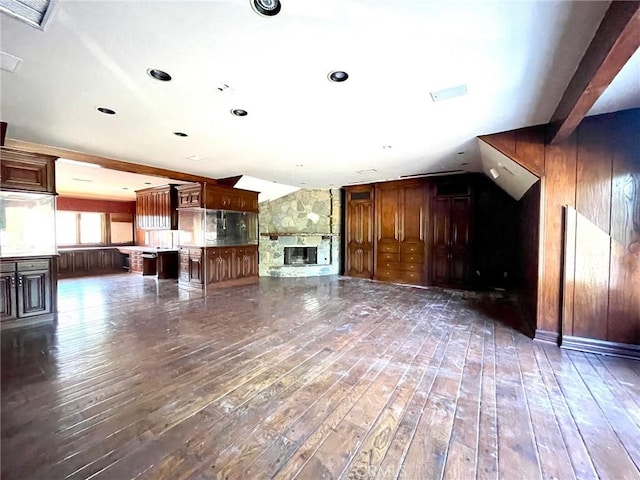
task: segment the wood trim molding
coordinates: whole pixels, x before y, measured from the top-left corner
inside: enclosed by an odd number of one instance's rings
[[[610,341],[599,340],[581,337],[569,336],[563,336],[561,347],[570,350],[614,356],[626,358],[640,359],[640,345],[628,344]]]
[[[596,33],[578,66],[551,119],[550,143],[555,144],[566,140],[577,127],[593,105],[634,53],[640,48],[640,1],[612,1]]]
[[[534,341],[551,344],[558,346],[560,342],[560,334],[557,332],[548,331],[546,330],[536,329],[534,337]]]
[[[14,139],[7,138],[5,146],[17,150],[25,152],[42,154],[99,165],[108,169],[133,173],[160,177],[170,179],[202,183],[217,184],[217,180],[210,178],[162,168],[147,165],[143,165],[76,151]]]

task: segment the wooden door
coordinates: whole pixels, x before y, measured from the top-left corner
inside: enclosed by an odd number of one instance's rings
[[[49,270],[39,270],[41,271],[18,272],[18,280],[17,299],[18,309],[18,317],[23,318],[47,313],[51,313],[51,283]]]
[[[14,320],[17,316],[16,291],[16,287],[15,272],[5,273],[0,274],[0,320],[4,321],[7,320]]]
[[[373,251],[374,239],[374,216],[373,187],[368,186],[364,187],[355,187],[347,191],[346,233],[347,255],[345,267],[345,275],[367,278],[373,278],[374,260]]]
[[[374,270],[376,279],[393,281],[398,280],[399,276],[398,264],[399,262],[399,221],[400,223],[399,212],[400,202],[399,187],[395,185],[391,186],[385,185],[383,186],[376,186],[375,195],[375,200],[376,241],[375,245],[376,255]]]
[[[469,280],[470,240],[470,222],[471,218],[470,211],[470,198],[469,196],[451,198],[450,257],[450,264],[449,283],[454,286],[463,286],[467,285]]]
[[[400,252],[399,266],[400,274],[400,280],[405,283],[422,284],[426,282],[425,266],[427,209],[427,186],[420,182],[404,184],[400,191],[400,198],[401,202],[399,228]]]
[[[450,224],[451,198],[439,198],[437,197],[433,199],[432,222],[432,279],[435,284],[447,284],[449,281],[449,264],[450,242]]]

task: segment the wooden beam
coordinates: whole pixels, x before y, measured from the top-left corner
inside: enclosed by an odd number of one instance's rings
[[[27,152],[48,155],[87,163],[96,164],[108,169],[177,180],[210,184],[216,185],[218,180],[210,178],[172,170],[147,165],[143,165],[76,151],[14,139],[6,138],[5,147]]]
[[[599,97],[603,93],[630,58],[640,47],[640,1],[613,1],[610,6],[566,90],[551,119],[549,143],[558,143],[567,139],[579,124]]]

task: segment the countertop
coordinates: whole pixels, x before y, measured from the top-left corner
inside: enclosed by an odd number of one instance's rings
[[[90,251],[95,250],[116,249],[120,251],[135,251],[156,253],[169,252],[178,252],[178,248],[169,248],[145,246],[118,246],[112,245],[110,246],[88,247],[77,247],[59,248],[58,253],[70,252],[77,251]]]
[[[159,253],[178,252],[180,249],[176,248],[154,247],[148,246],[123,246],[117,248],[121,251],[137,251],[142,252]]]

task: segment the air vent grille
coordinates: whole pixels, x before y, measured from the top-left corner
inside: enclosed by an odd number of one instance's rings
[[[0,0],[0,12],[5,13],[30,25],[38,28],[43,29],[50,15],[53,6],[54,0]]]

